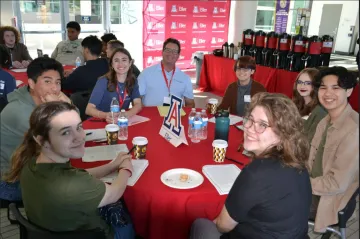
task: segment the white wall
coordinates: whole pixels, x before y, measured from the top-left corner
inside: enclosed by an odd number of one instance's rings
[[[336,40],[335,51],[344,52],[348,52],[351,40],[351,37],[348,37],[348,33],[350,33],[350,26],[355,26],[356,24],[357,15],[359,11],[359,1],[320,1],[316,0],[312,2],[312,8],[308,33],[309,36],[318,35],[322,13],[322,9],[324,4],[343,4],[339,25]]]
[[[0,8],[1,12],[0,17],[1,15],[0,25],[2,26],[7,25],[11,25],[11,19],[13,16],[12,1],[2,1],[4,0],[0,1]]]
[[[230,43],[234,43],[236,46],[238,42],[242,41],[242,32],[247,29],[253,29],[255,28],[257,8],[257,1],[251,0],[243,1],[245,0],[238,0],[236,1],[232,0],[231,2],[229,22],[228,41]]]

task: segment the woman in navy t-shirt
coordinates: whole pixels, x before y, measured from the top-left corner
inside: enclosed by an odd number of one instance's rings
[[[111,102],[114,97],[119,101],[120,109],[128,110],[126,113],[127,117],[130,117],[137,114],[142,108],[138,84],[136,79],[132,72],[131,68],[133,61],[129,52],[125,48],[120,48],[115,50],[110,59],[110,71],[103,77],[98,80],[93,90],[88,104],[86,108],[86,114],[97,118],[104,119],[109,123],[112,122],[112,116],[110,112],[110,106]],[[131,101],[133,107],[128,111],[130,103]],[[113,116],[118,118],[118,112]]]

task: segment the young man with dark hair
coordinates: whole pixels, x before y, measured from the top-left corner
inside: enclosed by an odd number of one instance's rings
[[[61,41],[56,47],[51,56],[51,58],[55,59],[64,65],[75,65],[76,58],[78,57],[82,60],[81,61],[83,65],[84,59],[83,59],[81,43],[82,39],[78,39],[78,37],[81,31],[81,27],[80,27],[79,23],[75,22],[76,21],[72,21],[67,24],[66,29],[67,27],[67,32],[68,40]]]
[[[103,75],[107,73],[109,69],[109,65],[106,58],[99,58],[102,48],[102,44],[97,36],[91,35],[85,38],[84,38],[81,44],[83,49],[83,54],[86,64],[75,69],[62,83],[62,90],[70,90],[74,93],[76,92],[92,90],[94,87],[98,78]]]
[[[180,43],[177,39],[169,38],[163,43],[163,51],[162,53],[163,59],[160,63],[147,68],[139,75],[138,79],[140,95],[141,95],[144,106],[149,106],[170,105],[170,95],[172,94],[184,99],[185,107],[195,107],[192,85],[190,77],[176,67],[176,62],[180,55],[181,50]]]
[[[20,144],[29,127],[29,118],[34,108],[41,103],[53,101],[62,101],[71,103],[70,99],[65,94],[61,92],[61,81],[63,77],[63,68],[61,64],[55,60],[50,58],[40,57],[32,61],[27,68],[27,72],[29,85],[21,87],[8,95],[9,102],[0,114],[0,170],[0,178],[9,170],[11,155]],[[2,180],[0,183],[0,198],[8,200],[21,200],[21,195],[18,183],[14,185],[5,184]]]
[[[7,67],[8,69],[11,64],[11,59],[10,55],[5,46],[1,45],[0,46],[0,103],[0,112],[1,112],[3,108],[8,101],[7,100],[7,95],[12,92],[16,89],[16,82],[13,76],[7,72],[2,69]]]
[[[108,33],[104,34],[101,38],[102,42],[102,51],[101,56],[102,58],[106,58],[107,56],[106,52],[107,48],[107,43],[112,40],[117,40],[117,37],[112,33]]]
[[[311,143],[311,147],[309,159],[309,165],[313,198],[310,213],[310,218],[315,220],[315,226],[314,230],[317,232],[323,232],[327,226],[338,223],[338,212],[346,206],[359,187],[359,114],[351,108],[348,99],[357,83],[356,78],[345,67],[333,67],[322,69],[316,77],[313,83],[314,88],[318,95],[319,101],[329,114],[319,122]],[[349,219],[351,215],[345,214],[345,220]],[[355,205],[355,200],[349,203]]]

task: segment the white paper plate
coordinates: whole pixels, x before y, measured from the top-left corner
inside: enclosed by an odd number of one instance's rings
[[[166,185],[172,188],[181,189],[189,189],[197,187],[203,183],[204,179],[202,175],[194,170],[182,168],[178,168],[176,169],[172,169],[165,172],[161,175],[161,181]],[[186,174],[189,176],[187,181],[184,182],[180,181],[180,174]]]

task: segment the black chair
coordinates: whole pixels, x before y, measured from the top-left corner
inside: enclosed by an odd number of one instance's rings
[[[0,208],[6,208],[7,210],[7,217],[10,223],[13,224],[18,224],[17,220],[11,219],[10,216],[10,209],[9,205],[13,203],[17,208],[22,207],[24,207],[22,201],[11,201],[3,199],[0,199]]]
[[[106,239],[106,236],[104,232],[98,229],[92,230],[83,231],[63,232],[52,232],[41,228],[31,223],[22,216],[17,207],[14,203],[10,203],[10,210],[15,217],[18,222],[20,229],[20,239],[39,239],[43,238],[50,239]]]
[[[359,193],[359,189],[357,189],[345,207],[345,208],[338,212],[338,224],[332,225],[326,228],[326,232],[322,235],[321,239],[329,239],[332,235],[334,233],[340,237],[342,239],[346,239],[346,224],[349,219],[354,212],[356,207],[356,198]],[[314,221],[310,220],[311,221],[308,221],[309,226],[315,227],[314,226]],[[337,227],[340,229],[338,230],[337,230],[333,227]]]
[[[88,116],[85,113],[87,105],[91,95],[91,91],[90,90],[88,91],[78,92],[71,94],[70,98],[74,105],[78,108],[80,115],[82,121],[86,120]]]
[[[8,103],[7,101],[4,97],[0,97],[0,112],[5,108]]]

